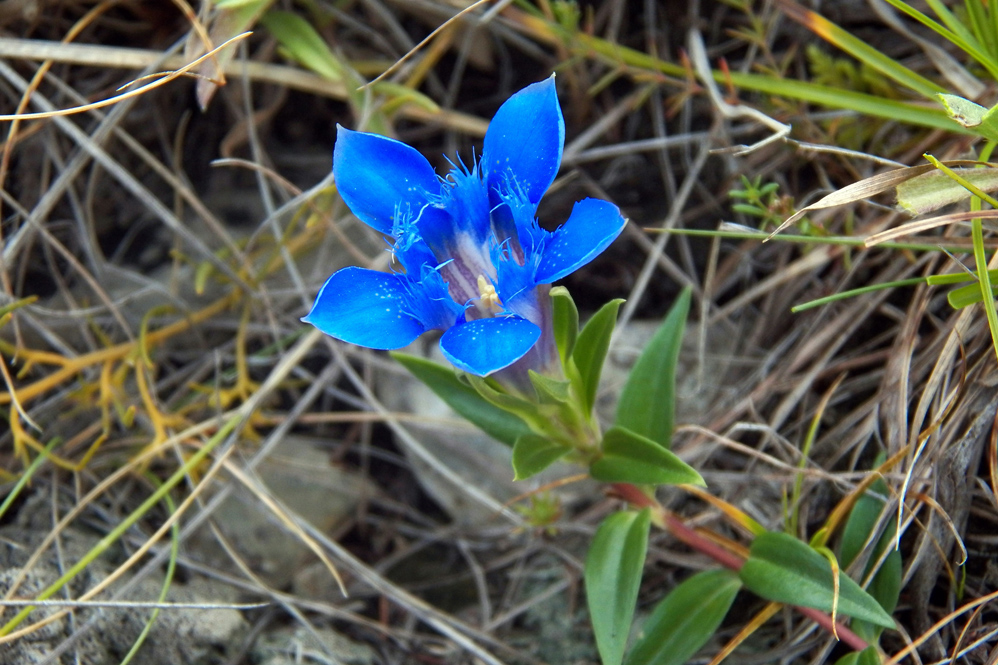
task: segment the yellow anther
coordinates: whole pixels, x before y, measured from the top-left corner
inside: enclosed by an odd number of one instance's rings
[[[503,311],[503,306],[494,285],[482,275],[478,275],[477,284],[480,294],[480,301],[483,307],[493,314],[497,314]]]

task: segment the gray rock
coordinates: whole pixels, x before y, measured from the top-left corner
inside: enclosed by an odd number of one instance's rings
[[[348,518],[360,498],[375,491],[360,474],[347,472],[332,466],[326,453],[319,448],[315,439],[289,435],[257,467],[257,475],[269,492],[289,509],[317,528],[328,532]],[[295,573],[315,560],[311,550],[282,524],[277,516],[245,487],[235,487],[232,494],[213,515],[214,522],[238,553],[257,575],[274,588],[285,589],[291,584]],[[191,536],[186,546],[187,554],[210,565],[226,569],[232,565],[231,560],[208,527]]]
[[[267,633],[258,639],[251,653],[251,658],[254,665],[299,665],[303,663],[313,663],[319,665],[370,665],[376,661],[376,653],[370,646],[350,639],[328,628],[316,628],[310,630],[300,627],[293,630],[284,630]]]
[[[132,646],[149,620],[152,610],[147,608],[88,608],[60,618],[0,648],[0,661],[5,665],[35,665],[51,657],[78,628],[96,620],[96,625],[63,652],[55,662],[68,664],[117,665]],[[133,663],[145,665],[211,665],[231,654],[249,629],[240,612],[231,609],[162,609]],[[0,596],[5,595],[46,533],[49,514],[48,498],[38,494],[21,507],[16,521],[0,530]],[[167,597],[168,602],[199,603],[222,603],[234,600],[234,594],[226,586],[201,580],[186,584],[173,583]],[[42,557],[27,573],[13,596],[21,598],[35,597],[59,578],[63,571],[54,550]],[[114,570],[115,564],[106,555],[96,559],[65,587],[66,595],[56,594],[52,599],[75,598],[103,580]],[[101,540],[97,535],[71,526],[61,534],[60,542],[63,560],[71,566]],[[163,581],[150,578],[141,581],[129,596],[132,601],[157,601]],[[44,607],[35,610],[21,628],[61,611],[59,607]],[[5,621],[13,617],[20,608],[10,608],[1,615]],[[127,573],[116,583],[120,584],[130,579]]]

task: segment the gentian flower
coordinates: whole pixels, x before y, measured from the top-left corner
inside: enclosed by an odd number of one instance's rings
[[[626,222],[615,205],[598,199],[586,199],[576,203],[567,222],[552,232],[540,228],[536,218],[537,205],[559,170],[564,141],[564,122],[552,77],[513,94],[500,108],[487,129],[481,160],[468,166],[459,160],[447,176],[439,178],[427,160],[411,146],[383,136],[337,128],[333,169],[338,191],[352,212],[365,223],[390,238],[395,268],[389,273],[349,266],[333,274],[322,287],[310,313],[303,320],[336,339],[374,349],[396,349],[408,345],[428,329],[444,330],[439,344],[445,356],[458,368],[481,377],[510,366],[536,347],[546,346],[538,362],[543,365],[558,354],[552,353],[549,286],[592,260],[618,236]]]

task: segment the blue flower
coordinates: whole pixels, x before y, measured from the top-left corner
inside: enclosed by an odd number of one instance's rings
[[[396,349],[406,346],[430,328],[445,331],[439,343],[444,354],[459,369],[483,376],[507,367],[525,356],[543,337],[551,347],[548,285],[590,262],[618,236],[626,222],[614,204],[590,198],[576,203],[568,220],[552,233],[541,228],[536,219],[537,205],[559,170],[564,141],[564,124],[553,77],[523,89],[504,102],[486,132],[481,160],[468,167],[460,159],[447,176],[440,179],[425,158],[412,147],[382,136],[338,127],[333,170],[339,193],[353,213],[363,222],[391,238],[395,267],[391,274],[351,266],[334,273],[322,287],[310,313],[303,319],[334,338],[374,349]]]

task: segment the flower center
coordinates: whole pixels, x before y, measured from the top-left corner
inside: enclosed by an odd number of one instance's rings
[[[503,305],[498,295],[494,285],[483,275],[478,275],[477,280],[477,284],[480,294],[479,299],[481,306],[493,315],[500,314],[503,310]]]

